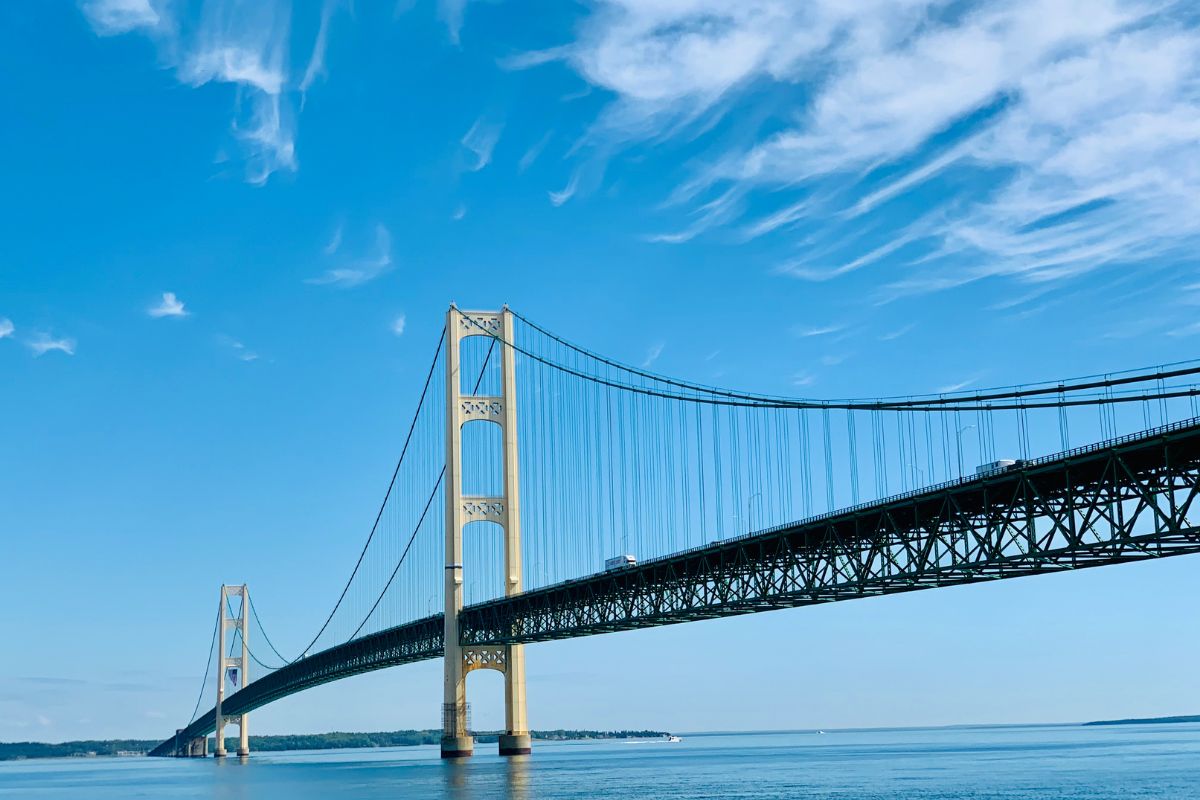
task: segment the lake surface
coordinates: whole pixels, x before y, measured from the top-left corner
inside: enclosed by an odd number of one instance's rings
[[[535,742],[533,757],[503,760],[494,754],[495,745],[477,745],[477,756],[461,762],[441,762],[436,747],[256,754],[246,762],[133,758],[37,760],[0,763],[0,798],[26,798],[280,800],[387,798],[518,799],[619,798],[828,798],[837,800],[1038,798],[1044,800],[1087,798],[1200,798],[1200,724],[1097,727],[1029,727],[930,729],[784,734],[689,735],[681,742]]]

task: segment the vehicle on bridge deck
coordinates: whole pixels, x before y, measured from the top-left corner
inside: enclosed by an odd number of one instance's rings
[[[1024,459],[1000,459],[995,461],[980,465],[976,469],[975,476],[979,477],[1001,473],[1013,469],[1019,469],[1027,463]]]
[[[637,560],[632,554],[625,554],[623,555],[606,559],[604,568],[606,572],[633,567],[637,565]]]

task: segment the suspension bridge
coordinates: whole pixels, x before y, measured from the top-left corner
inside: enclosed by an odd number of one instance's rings
[[[1200,552],[1200,529],[1192,506],[1200,487],[1200,362],[1191,362],[971,392],[820,400],[757,394],[679,380],[618,362],[562,338],[507,307],[496,313],[450,307],[382,503],[338,599],[307,645],[287,657],[271,641],[246,586],[222,586],[205,676],[189,721],[150,755],[204,756],[208,734],[216,732],[216,755],[225,756],[224,725],[239,726],[239,755],[248,755],[248,712],[305,689],[374,670],[433,658],[443,658],[442,756],[459,757],[473,753],[466,675],[477,669],[498,669],[505,678],[505,729],[498,746],[504,756],[529,753],[524,644]]]

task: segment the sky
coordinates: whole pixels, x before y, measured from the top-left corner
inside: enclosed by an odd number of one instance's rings
[[[0,740],[165,736],[187,720],[203,669],[218,585],[248,582],[281,650],[300,649],[340,589],[379,505],[447,306],[514,308],[558,333],[624,361],[700,382],[810,397],[873,396],[1053,379],[1194,358],[1200,338],[1200,18],[1190,4],[1165,0],[861,0],[598,0],[577,3],[500,1],[62,0],[0,5],[0,575],[7,590],[0,655]],[[1080,720],[1200,712],[1200,692],[1187,665],[1200,660],[1200,561],[1184,558],[529,646],[527,656],[532,727],[750,729]],[[308,691],[254,712],[253,733],[437,727],[440,717],[440,665],[433,662],[381,671]],[[501,677],[484,671],[470,677],[475,727],[501,727]]]

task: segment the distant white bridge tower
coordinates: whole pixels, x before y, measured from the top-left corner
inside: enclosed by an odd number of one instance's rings
[[[440,754],[445,758],[470,756],[473,752],[466,700],[466,674],[475,669],[495,669],[505,673],[505,733],[498,738],[500,755],[524,755],[532,751],[526,711],[526,687],[523,645],[463,647],[459,644],[458,616],[464,605],[463,562],[463,530],[472,522],[493,522],[503,527],[505,546],[505,595],[513,595],[522,592],[516,402],[515,360],[512,348],[501,345],[501,395],[481,396],[463,393],[460,371],[460,343],[470,336],[494,336],[513,342],[513,314],[505,307],[501,312],[466,312],[451,304],[446,320],[446,396],[447,408],[445,592],[443,735]],[[503,441],[503,494],[499,496],[463,496],[462,426],[476,420],[500,425]]]
[[[225,747],[224,726],[229,721],[239,726],[239,744],[237,756],[249,756],[248,733],[248,713],[226,718],[221,714],[227,680],[236,687],[244,687],[248,681],[248,629],[249,599],[247,585],[221,585],[220,597],[218,647],[216,655],[217,661],[215,719],[215,757],[225,757],[227,753]],[[231,629],[237,630],[241,640],[240,655],[226,655],[227,632]],[[235,617],[230,604],[231,597],[240,598],[240,606]]]

